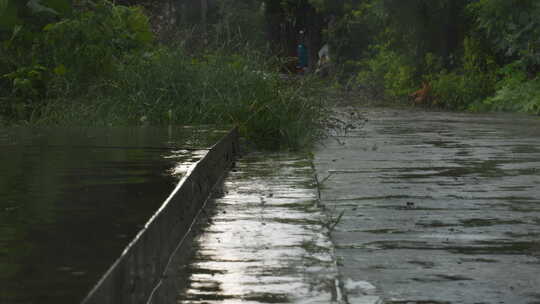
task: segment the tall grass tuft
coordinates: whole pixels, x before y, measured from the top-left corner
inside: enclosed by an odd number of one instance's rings
[[[293,78],[282,79],[266,56],[261,55],[241,34],[235,39],[227,29],[236,21],[226,17],[222,26],[216,26],[215,34],[204,36],[215,38],[213,43],[194,48],[189,46],[184,36],[174,39],[175,46],[161,46],[154,44],[148,19],[141,8],[117,5],[108,0],[88,2],[88,6],[60,19],[50,19],[45,26],[21,27],[0,44],[0,124],[79,125],[194,125],[198,124],[237,125],[244,136],[260,147],[275,149],[298,149],[308,146],[319,134],[324,114],[322,101],[311,97],[312,82]],[[192,39],[207,40],[193,34]]]
[[[314,83],[305,79],[288,78],[283,79],[265,63],[265,59],[257,54],[232,55],[219,52],[209,53],[195,57],[186,55],[181,49],[169,48],[161,48],[155,51],[122,63],[113,77],[100,80],[82,96],[65,96],[47,101],[39,110],[33,123],[42,124],[68,124],[127,125],[147,124],[162,125],[195,125],[200,124],[233,125],[238,126],[241,134],[259,147],[269,149],[301,149],[307,147],[321,135],[325,113],[323,101],[313,97]]]

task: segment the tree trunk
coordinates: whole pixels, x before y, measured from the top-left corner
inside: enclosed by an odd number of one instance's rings
[[[201,3],[201,11],[200,9],[201,17],[201,24],[203,31],[206,31],[207,22],[208,4],[208,0],[201,0],[200,5]]]
[[[323,44],[322,39],[323,19],[321,15],[310,5],[307,9],[306,27],[307,31],[308,42],[309,60],[309,68],[311,71],[315,71],[318,60],[318,53]]]
[[[307,0],[299,1],[291,12],[291,15],[287,15],[283,8],[280,0],[267,0],[265,16],[266,22],[266,36],[273,53],[279,56],[296,57],[298,43],[300,43],[300,39],[304,39],[304,43],[308,50],[308,55],[309,69],[314,70],[318,59],[318,52],[322,45],[322,29],[324,24],[323,18]],[[306,31],[302,38],[299,33],[301,29]]]

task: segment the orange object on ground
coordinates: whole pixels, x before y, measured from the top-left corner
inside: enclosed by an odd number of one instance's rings
[[[431,99],[431,85],[427,82],[423,82],[422,87],[422,88],[410,94],[409,97],[413,98],[414,99],[414,103],[420,104],[424,104],[430,101]]]

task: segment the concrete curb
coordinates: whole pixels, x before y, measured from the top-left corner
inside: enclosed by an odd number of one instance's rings
[[[238,132],[235,128],[214,145],[203,158],[191,167],[159,209],[154,214],[132,241],[84,299],[81,304],[126,304],[147,303],[161,283],[173,254],[190,230],[192,225],[201,209],[210,195],[212,189],[231,165],[239,150],[238,143]]]

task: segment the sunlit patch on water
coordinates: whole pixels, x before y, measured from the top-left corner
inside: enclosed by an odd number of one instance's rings
[[[344,285],[345,289],[349,291],[358,290],[361,292],[365,293],[375,291],[376,287],[370,283],[366,281],[355,281],[349,278],[344,283]]]
[[[381,297],[376,294],[376,287],[368,281],[357,281],[347,278],[343,283],[343,289],[346,294],[347,298],[347,302],[351,304],[382,304],[384,303]]]
[[[181,150],[177,150],[171,151],[169,155],[164,156],[165,159],[175,160],[176,162],[175,166],[169,170],[169,174],[175,177],[180,178],[186,174],[194,164],[205,156],[208,152],[208,150],[187,150],[183,149]]]

